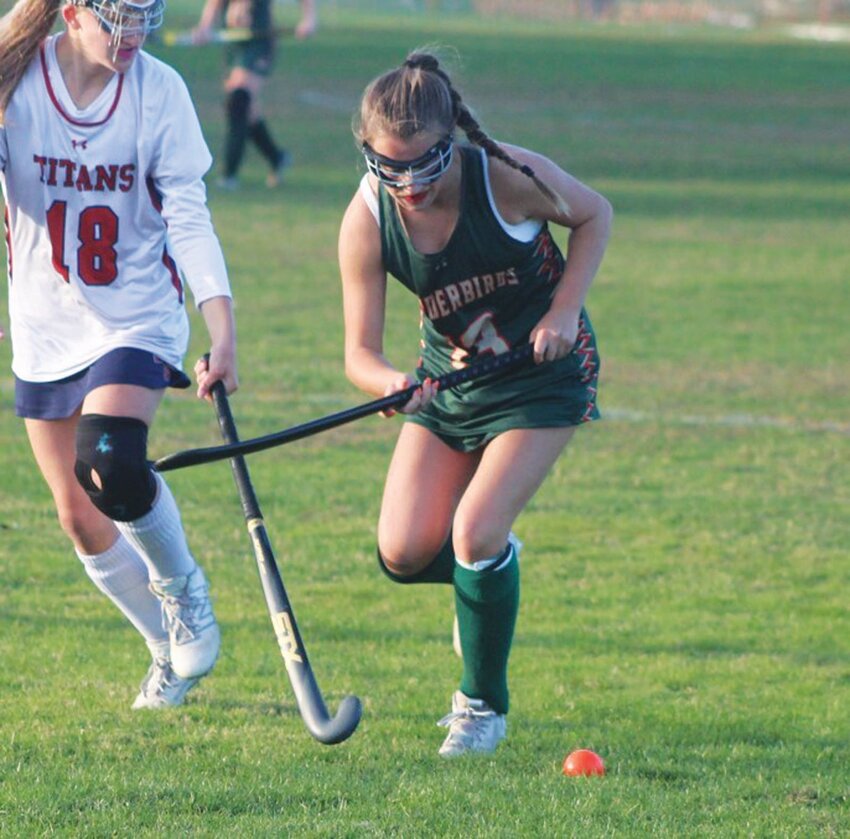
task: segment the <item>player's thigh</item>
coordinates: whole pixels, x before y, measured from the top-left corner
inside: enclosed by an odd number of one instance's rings
[[[83,414],[100,414],[109,416],[128,417],[140,420],[150,427],[165,391],[159,388],[155,389],[137,385],[123,384],[108,384],[95,388],[86,395],[82,408]]]
[[[25,427],[36,462],[58,504],[62,501],[78,494],[85,496],[74,475],[75,451],[75,436],[79,413],[74,416],[62,419],[45,420],[25,418]]]
[[[224,82],[224,87],[227,92],[239,89],[244,89],[250,92],[253,97],[258,97],[263,87],[264,78],[248,69],[238,65],[231,68]]]
[[[386,557],[392,560],[410,560],[416,556],[430,559],[441,548],[451,529],[455,508],[478,463],[478,454],[461,453],[448,446],[426,428],[414,423],[405,423],[401,430],[386,478],[378,530],[379,544]]]
[[[503,549],[509,532],[516,518],[541,485],[553,465],[574,433],[575,427],[535,429],[515,429],[501,434],[491,441],[484,450],[478,468],[460,500],[455,517],[453,538],[458,556],[465,561],[473,562],[494,555]]]

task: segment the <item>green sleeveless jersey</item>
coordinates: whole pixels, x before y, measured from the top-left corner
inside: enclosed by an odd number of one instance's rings
[[[457,224],[446,246],[438,253],[422,254],[413,247],[403,227],[391,195],[380,185],[379,201],[383,267],[419,297],[421,313],[421,361],[417,373],[421,379],[464,367],[482,355],[499,354],[529,341],[530,332],[546,312],[564,269],[564,258],[545,223],[530,243],[514,239],[503,227],[490,199],[485,159],[478,147],[458,146],[462,159],[460,210]],[[509,428],[562,427],[598,418],[596,391],[599,363],[594,334],[587,314],[583,309],[578,340],[571,354],[564,359],[514,371],[486,381],[473,381],[438,395],[426,409],[408,418],[430,428],[453,447],[469,451]]]

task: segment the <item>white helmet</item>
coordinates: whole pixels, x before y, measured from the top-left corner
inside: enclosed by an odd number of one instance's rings
[[[107,0],[74,0],[74,4],[90,9],[98,20],[102,28],[112,36],[113,42],[118,43],[122,37],[145,36],[162,25],[165,6],[165,0]]]

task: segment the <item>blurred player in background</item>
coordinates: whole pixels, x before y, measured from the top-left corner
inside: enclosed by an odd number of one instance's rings
[[[142,51],[146,35],[162,23],[163,0],[19,0],[0,25],[0,171],[7,212],[8,282],[16,413],[23,418],[35,459],[53,495],[60,522],[92,582],[113,601],[145,639],[153,659],[133,708],[159,708],[181,704],[188,690],[213,667],[221,644],[204,573],[190,553],[176,503],[165,481],[151,470],[147,460],[147,432],[167,387],[189,387],[181,362],[189,340],[181,270],[203,315],[211,341],[210,358],[195,365],[199,397],[207,397],[213,383],[221,379],[230,392],[237,387],[232,301],[224,259],[207,210],[203,176],[212,164],[188,90],[175,71]],[[59,16],[65,29],[50,36]]]
[[[464,672],[449,715],[440,722],[450,730],[439,752],[444,757],[493,751],[505,735],[508,704],[507,666],[519,600],[518,541],[510,529],[580,424],[598,418],[596,400],[599,359],[584,300],[607,245],[611,216],[609,202],[541,155],[492,140],[483,132],[433,53],[412,52],[401,66],[373,80],[363,95],[356,134],[369,169],[343,217],[339,246],[344,303],[346,372],[353,383],[373,395],[388,395],[418,383],[422,386],[409,403],[386,481],[378,527],[378,558],[386,575],[398,583],[452,583]],[[419,297],[421,314],[421,362],[414,374],[401,373],[383,355],[383,336],[388,272]],[[473,382],[439,394],[431,378],[465,366],[483,356],[505,352],[526,342],[533,343],[535,366],[485,382]],[[570,229],[566,261],[547,228],[550,222]],[[463,131],[469,143],[458,143],[457,131]]]
[[[222,19],[228,29],[249,31],[252,37],[227,45],[228,74],[224,81],[226,134],[219,187],[231,190],[238,188],[238,173],[248,138],[253,142],[269,166],[266,184],[269,188],[277,187],[285,170],[291,163],[291,153],[276,144],[262,115],[260,98],[262,89],[273,68],[276,36],[273,23],[272,0],[206,0],[198,25],[193,34],[195,43],[202,44],[208,42],[214,29]],[[301,0],[301,18],[295,29],[295,38],[306,39],[315,32],[317,22],[315,0]]]

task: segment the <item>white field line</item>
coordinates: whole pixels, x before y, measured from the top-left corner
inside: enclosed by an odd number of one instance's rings
[[[803,39],[834,43],[846,42],[850,42],[850,26],[842,25],[814,24],[801,24],[789,26],[787,31],[794,37]]]
[[[319,91],[305,90],[298,92],[297,97],[299,102],[335,113],[353,113],[357,107],[359,99],[357,95],[349,97],[344,95],[330,94]]]

